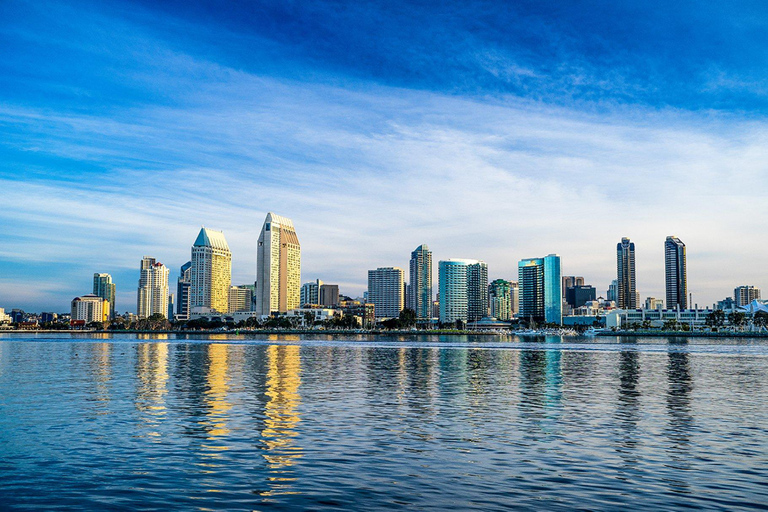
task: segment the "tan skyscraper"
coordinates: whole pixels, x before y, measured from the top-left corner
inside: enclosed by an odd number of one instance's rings
[[[191,249],[191,258],[189,304],[192,313],[199,312],[204,313],[209,309],[218,313],[227,313],[229,309],[229,292],[231,284],[231,254],[223,232],[207,229],[203,227]]]
[[[258,242],[257,253],[256,310],[259,314],[268,315],[274,312],[283,312],[300,307],[301,269],[301,254],[300,245],[291,219],[269,212],[266,217]]]
[[[153,258],[145,256],[141,261],[140,270],[140,277],[137,296],[137,314],[139,318],[148,318],[154,314],[161,314],[165,317],[168,313],[168,299],[169,295],[168,284],[169,269],[164,265]]]

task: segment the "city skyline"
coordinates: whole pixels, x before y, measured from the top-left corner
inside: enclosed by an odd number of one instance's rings
[[[742,11],[711,3],[658,11],[605,2],[601,9],[580,9],[577,2],[541,6],[465,3],[445,16],[433,5],[401,9],[373,4],[345,13],[326,5],[263,8],[261,18],[239,5],[227,10],[174,9],[149,3],[7,2],[0,4],[0,36],[7,50],[1,83],[0,130],[3,247],[0,251],[0,307],[55,311],[89,290],[93,272],[109,272],[117,286],[117,310],[131,310],[135,262],[146,253],[169,265],[172,281],[187,258],[184,248],[203,223],[229,233],[234,283],[252,282],[258,225],[267,211],[287,212],[302,232],[303,280],[321,277],[352,296],[363,293],[367,269],[384,264],[406,268],[408,251],[426,241],[437,259],[462,255],[487,261],[491,279],[515,280],[518,259],[555,250],[562,257],[564,273],[582,275],[603,294],[616,269],[611,247],[625,234],[637,245],[637,289],[642,297],[665,297],[663,252],[659,240],[674,232],[688,245],[687,273],[694,304],[711,304],[745,283],[767,289],[768,279],[759,271],[768,242],[740,243],[765,230],[768,221],[754,214],[754,204],[768,192],[765,176],[768,107],[761,43],[768,6],[756,3]],[[424,25],[430,32],[413,31],[419,52],[404,51],[399,30]],[[284,22],[302,27],[304,36],[274,30]],[[674,215],[657,215],[675,203]]]

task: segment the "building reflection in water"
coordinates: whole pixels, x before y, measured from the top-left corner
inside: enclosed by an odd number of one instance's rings
[[[639,405],[641,393],[638,388],[640,372],[639,354],[633,350],[626,350],[619,353],[619,384],[616,415],[619,429],[616,451],[624,462],[624,469],[629,470],[637,465],[639,459],[637,451],[638,444],[637,425],[640,420]]]
[[[148,436],[160,437],[159,426],[166,413],[165,395],[167,394],[168,372],[168,343],[149,342],[136,344],[137,358],[137,385],[135,407],[143,413],[142,418],[149,430]]]
[[[293,345],[270,345],[267,349],[267,370],[265,416],[264,428],[261,433],[264,450],[262,454],[268,465],[270,490],[260,494],[264,495],[285,494],[291,492],[289,483],[295,480],[290,469],[302,456],[302,450],[295,442],[295,438],[298,434],[297,427],[301,419],[298,409],[301,401],[299,390],[301,379],[300,347]]]
[[[693,389],[693,380],[690,369],[689,353],[681,351],[672,351],[670,346],[667,369],[668,389],[666,400],[669,422],[665,433],[670,443],[670,456],[672,460],[672,467],[680,471],[680,477],[669,482],[676,492],[687,492],[689,485],[685,479],[684,472],[690,468],[690,439],[694,425],[693,416],[691,412],[691,393]]]
[[[549,350],[522,350],[520,356],[520,406],[521,418],[529,420],[532,424],[526,425],[525,430],[530,433],[539,432],[549,433],[558,428],[558,420],[561,414],[562,386],[561,351],[555,347]]]
[[[110,401],[109,386],[112,376],[111,357],[112,347],[112,343],[93,343],[89,345],[88,373],[94,385],[93,390],[96,401],[105,406]],[[103,410],[100,414],[106,413]]]
[[[225,344],[211,343],[207,345],[208,357],[208,366],[206,376],[206,386],[204,398],[206,417],[204,424],[207,439],[209,444],[203,446],[207,455],[216,458],[219,452],[229,448],[224,444],[217,439],[230,433],[228,426],[228,414],[232,406],[227,397],[229,391],[228,374],[228,356],[229,346]]]

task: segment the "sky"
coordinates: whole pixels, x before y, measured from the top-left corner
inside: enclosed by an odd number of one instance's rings
[[[435,261],[454,257],[486,260],[490,278],[516,279],[519,259],[560,253],[564,275],[581,275],[603,295],[616,273],[616,244],[624,235],[636,242],[637,288],[642,297],[664,297],[663,239],[674,234],[687,244],[689,289],[700,306],[732,295],[734,286],[749,284],[768,289],[765,266],[768,224],[763,208],[768,189],[768,4],[762,1],[571,1],[351,2],[137,1],[67,2],[2,0],[0,12],[0,308],[66,312],[73,297],[91,292],[93,272],[109,272],[117,285],[117,310],[135,311],[139,261],[152,255],[171,269],[171,289],[201,226],[224,231],[233,254],[233,284],[254,283],[256,267],[256,242],[267,211],[293,219],[302,247],[302,279],[338,283],[342,294],[359,297],[367,286],[367,270],[383,266],[407,267],[411,250],[427,243]]]

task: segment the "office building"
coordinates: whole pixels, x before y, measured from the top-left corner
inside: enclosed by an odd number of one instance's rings
[[[439,262],[438,267],[439,285],[439,317],[441,323],[454,323],[459,320],[465,323],[478,321],[488,315],[488,271],[486,262],[470,259],[447,259]]]
[[[74,323],[77,322],[86,325],[92,322],[105,322],[109,320],[110,310],[109,302],[94,294],[90,294],[74,298],[71,302],[71,312],[70,321]]]
[[[301,307],[305,307],[308,305],[319,305],[320,301],[319,294],[320,287],[324,284],[319,278],[316,282],[310,282],[303,284],[300,290],[300,303]]]
[[[510,321],[513,317],[513,296],[515,291],[512,287],[510,282],[502,279],[496,279],[490,283],[488,288],[490,312],[490,316],[502,321]]]
[[[754,300],[761,300],[761,294],[760,289],[750,285],[742,285],[744,286],[739,286],[734,289],[734,300],[736,308],[746,306]]]
[[[398,317],[405,305],[404,296],[404,273],[403,269],[395,267],[381,267],[377,269],[368,271],[368,281],[367,302],[375,304],[375,316],[377,319]]]
[[[423,323],[429,321],[432,316],[432,254],[427,245],[423,243],[412,252],[409,266],[410,274],[410,278],[408,298],[408,307],[416,313],[417,322]]]
[[[96,295],[109,302],[109,319],[115,319],[115,299],[116,287],[112,280],[111,275],[106,273],[94,273],[93,278],[93,294]]]
[[[257,251],[256,310],[259,315],[269,315],[275,312],[285,313],[289,310],[298,308],[301,304],[300,290],[301,286],[301,252],[298,238],[291,220],[270,212],[267,215],[259,237]]]
[[[687,309],[688,303],[687,269],[686,256],[686,246],[680,239],[674,236],[668,236],[664,244],[665,252],[666,303],[667,309],[673,309],[678,308],[682,310]]]
[[[322,284],[319,288],[319,305],[331,308],[337,307],[339,303],[339,286],[334,284]]]
[[[636,276],[635,273],[635,244],[629,240],[629,238],[624,237],[617,245],[617,283],[616,300],[618,308],[629,309],[633,309],[637,308]]]
[[[164,265],[153,258],[145,256],[141,261],[140,266],[140,277],[138,285],[137,300],[137,314],[139,318],[147,318],[155,314],[159,314],[166,318],[168,311],[168,298],[169,294],[168,285],[169,269]]]
[[[179,320],[188,320],[190,313],[190,297],[191,275],[191,270],[192,262],[188,261],[180,267],[180,273],[177,282],[177,295],[176,313],[175,318]]]
[[[606,294],[606,301],[616,303],[618,300],[618,280],[613,280],[610,284]]]
[[[189,290],[189,305],[190,313],[227,313],[229,309],[229,290],[231,286],[231,253],[223,232],[202,227],[191,249],[190,285]]]
[[[565,291],[566,303],[575,309],[583,306],[588,302],[596,301],[596,290],[593,286],[587,285],[576,285],[568,287]]]
[[[522,259],[518,265],[518,281],[520,288],[520,308],[519,317],[530,322],[545,322],[555,324],[562,324],[562,295],[561,264],[560,257],[554,253],[541,258]]]
[[[229,303],[228,312],[230,313],[251,311],[253,307],[253,292],[251,288],[247,286],[231,286],[229,292]]]

